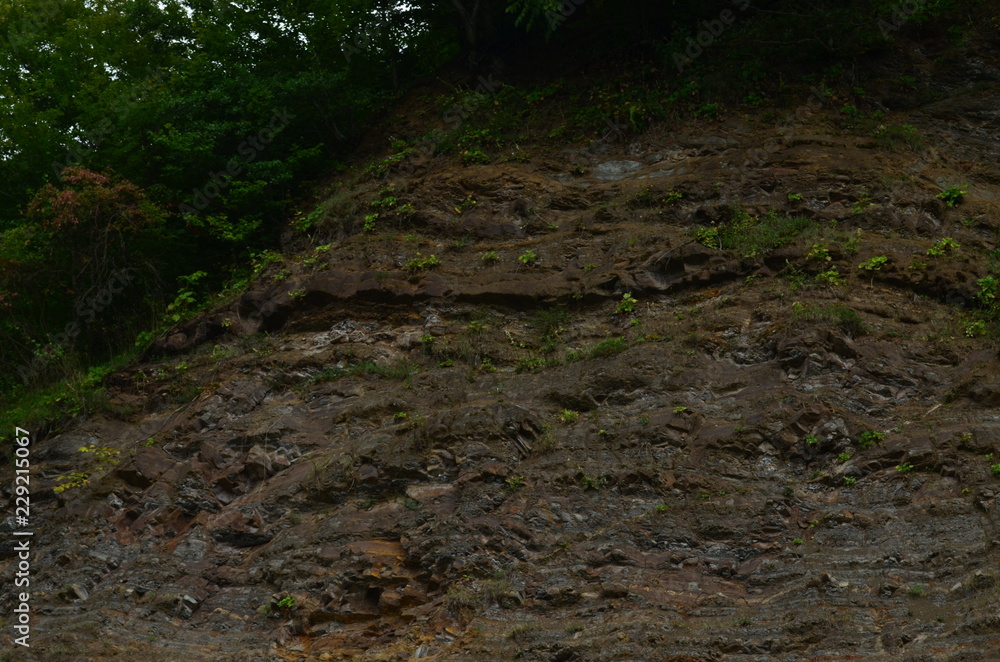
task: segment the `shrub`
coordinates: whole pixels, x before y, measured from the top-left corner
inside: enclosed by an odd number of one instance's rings
[[[927,255],[929,256],[938,257],[943,255],[947,252],[954,252],[960,249],[960,244],[950,237],[945,237],[935,242],[932,246],[927,249]]]
[[[815,277],[816,280],[834,286],[843,284],[844,280],[839,271],[835,268],[819,273]]]
[[[579,412],[571,410],[565,409],[559,415],[560,419],[563,423],[568,424],[576,421],[579,416]]]
[[[617,304],[616,313],[629,313],[633,312],[635,304],[639,302],[636,299],[632,297],[631,293],[627,292],[623,296],[622,301]]]
[[[948,207],[953,207],[960,202],[968,192],[963,186],[953,186],[947,188],[937,195],[936,197],[944,201]]]
[[[513,476],[507,478],[505,482],[508,489],[512,491],[518,491],[526,485],[525,478],[522,476]]]
[[[884,149],[897,150],[904,148],[904,147],[914,151],[921,150],[924,146],[924,142],[912,125],[879,125],[873,133],[877,144]]]
[[[442,261],[434,255],[431,255],[425,258],[418,255],[417,257],[413,258],[406,262],[405,267],[408,270],[412,272],[423,270],[431,269],[440,265]]]
[[[859,269],[864,269],[869,271],[878,270],[888,262],[888,258],[884,256],[875,256],[863,262],[859,265]]]
[[[865,334],[868,330],[858,313],[848,308],[838,305],[830,306],[793,306],[792,318],[797,320],[822,321],[835,323],[843,331],[853,337]]]
[[[775,210],[758,217],[754,216],[739,208],[733,208],[731,212],[731,220],[727,223],[709,228],[700,228],[696,234],[696,240],[704,245],[722,250],[732,250],[742,257],[753,257],[763,255],[786,244],[811,224],[811,220],[805,218],[781,216]]]
[[[866,431],[859,436],[858,443],[859,446],[863,451],[876,445],[886,438],[886,433],[877,431]]]
[[[529,266],[533,264],[537,261],[538,257],[532,250],[528,249],[523,254],[518,257],[518,261],[524,265]]]
[[[590,351],[590,356],[595,358],[611,356],[619,353],[627,349],[629,345],[624,337],[618,337],[605,340],[592,347]]]

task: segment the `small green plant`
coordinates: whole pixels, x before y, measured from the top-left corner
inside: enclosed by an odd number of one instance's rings
[[[899,150],[904,147],[914,151],[921,150],[925,143],[913,125],[880,125],[873,131],[873,135],[877,144],[884,149]]]
[[[581,483],[584,490],[591,489],[597,491],[601,489],[606,483],[606,479],[603,477],[592,477],[585,474],[581,477]]]
[[[633,312],[635,305],[639,302],[634,298],[633,298],[630,292],[626,292],[623,296],[622,300],[618,303],[616,310],[617,314],[625,313],[629,313]]]
[[[481,259],[484,263],[491,264],[496,263],[500,258],[498,252],[494,251],[489,251],[482,254]]]
[[[844,483],[846,487],[850,487],[856,484],[856,478],[849,476],[845,476],[844,479]]]
[[[706,103],[694,110],[694,117],[699,118],[714,119],[718,114],[720,110],[719,105],[714,103]]]
[[[874,204],[870,194],[867,190],[862,189],[858,200],[853,204],[852,209],[855,215],[861,214],[868,210]]]
[[[470,149],[468,150],[463,150],[460,154],[463,165],[482,164],[488,164],[491,160],[489,156],[480,149]]]
[[[195,290],[197,282],[208,274],[203,271],[198,271],[186,276],[180,276],[177,280],[181,283],[181,287],[174,301],[167,306],[166,313],[167,320],[171,322],[176,323],[194,311],[195,307]]]
[[[89,483],[90,474],[85,472],[71,472],[67,474],[59,476],[55,480],[60,484],[52,488],[55,493],[61,493],[69,489],[81,487]]]
[[[589,350],[589,354],[593,358],[605,357],[615,355],[629,348],[629,342],[623,337],[610,338],[597,344]]]
[[[982,320],[976,320],[966,325],[965,334],[968,337],[978,337],[986,335],[988,329],[986,323]]]
[[[379,217],[379,213],[372,213],[364,216],[363,232],[371,233],[376,230],[376,222]]]
[[[1000,291],[1000,280],[993,276],[987,276],[977,281],[979,288],[976,297],[984,308],[992,308],[996,305],[998,289]]]
[[[513,476],[507,478],[505,482],[508,489],[512,491],[517,491],[523,488],[526,484],[525,480],[523,476]]]
[[[382,190],[386,194],[383,198],[372,201],[369,206],[376,209],[394,209],[399,203],[399,199],[396,197],[388,194],[392,190],[389,186]]]
[[[808,219],[784,216],[773,210],[760,216],[754,216],[739,207],[730,208],[730,220],[723,225],[698,228],[695,233],[695,240],[708,247],[723,250],[733,250],[741,257],[745,258],[761,256],[790,242],[813,222]]]
[[[807,252],[805,256],[807,259],[814,260],[829,261],[832,259],[827,246],[822,243],[817,243],[812,245],[811,249]]]
[[[469,194],[466,198],[455,207],[455,211],[459,214],[465,213],[465,211],[474,207],[478,204],[477,200],[475,199],[473,195]]]
[[[914,470],[914,465],[905,462],[896,466],[895,469],[899,472],[910,472]]]
[[[522,264],[526,266],[530,266],[537,261],[538,257],[532,250],[528,249],[522,254],[518,257],[518,261]]]
[[[98,446],[94,443],[78,448],[78,452],[95,456],[96,464],[94,470],[100,472],[108,470],[118,465],[121,454],[118,450],[105,446]],[[57,493],[61,493],[69,489],[83,486],[89,483],[90,473],[77,471],[55,478],[60,484],[52,489]]]
[[[859,436],[858,443],[859,447],[863,450],[873,447],[885,439],[887,435],[883,432],[875,431],[866,431]]]
[[[687,411],[689,409],[685,406],[679,405],[673,408],[673,412],[677,414],[683,413]]]
[[[381,161],[371,163],[366,169],[366,173],[376,178],[382,178],[395,166],[403,161],[417,150],[411,147],[405,147],[399,152],[392,154]],[[397,145],[394,147],[403,147],[403,145]]]
[[[655,509],[659,512],[664,512],[668,510],[668,506],[665,504],[660,504],[655,507]]]
[[[862,231],[859,227],[848,239],[843,242],[843,246],[845,251],[852,255],[856,254],[859,250]]]
[[[809,445],[813,445],[818,443],[818,440],[817,436],[813,435],[806,435],[804,439],[805,443]]]
[[[876,256],[862,262],[859,266],[860,269],[864,269],[870,271],[880,270],[888,261],[888,258],[884,256]]]
[[[835,268],[816,274],[815,279],[819,282],[834,286],[841,285],[845,282],[844,279],[838,270]]]
[[[393,413],[393,420],[397,421],[404,420],[408,419],[408,413],[403,411]]]
[[[277,605],[279,608],[291,610],[296,606],[296,602],[294,598],[290,596],[287,596],[278,601]]]
[[[406,269],[412,272],[431,269],[440,265],[442,261],[434,255],[431,255],[425,258],[419,256],[419,253],[418,256],[407,261],[405,265]]]
[[[575,422],[579,416],[579,412],[571,410],[564,409],[559,415],[561,421],[565,424],[569,424]]]
[[[947,252],[954,252],[960,249],[960,245],[955,240],[949,237],[945,237],[935,242],[932,246],[927,249],[927,255],[929,256],[938,257],[943,255]]]
[[[788,192],[787,197],[789,201],[799,201],[803,199],[803,194],[801,193],[789,193]]]
[[[792,540],[792,544],[796,545],[796,546],[800,545],[804,542],[802,538],[795,538]]]
[[[944,201],[947,207],[951,208],[960,202],[968,192],[967,189],[962,186],[953,186],[947,188],[937,195],[936,197]]]
[[[915,584],[909,588],[908,594],[912,597],[920,597],[924,595],[925,591],[925,586],[921,584]]]
[[[306,290],[301,288],[300,289],[296,289],[289,292],[290,298],[294,301],[298,301],[304,298],[306,294]]]
[[[990,467],[992,475],[1000,477],[1000,464],[994,464]]]
[[[839,453],[837,457],[840,462],[846,462],[851,459],[852,456],[848,453],[844,452],[840,453]]]

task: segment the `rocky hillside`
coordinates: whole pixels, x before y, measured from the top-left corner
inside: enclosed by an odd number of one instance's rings
[[[108,406],[33,442],[32,649],[10,646],[9,660],[645,660],[749,662],[759,660],[995,660],[1000,649],[1000,536],[996,497],[1000,482],[1000,363],[982,280],[997,272],[1000,223],[1000,49],[981,43],[941,66],[920,49],[871,64],[870,107],[854,116],[835,100],[810,101],[804,88],[789,107],[719,113],[716,119],[676,119],[636,132],[611,123],[603,134],[567,145],[545,140],[559,125],[552,109],[525,118],[527,143],[486,158],[440,155],[411,141],[438,121],[416,111],[438,88],[417,89],[372,141],[372,151],[319,195],[310,236],[289,229],[285,255],[262,256],[249,289],[166,336],[146,362],[107,377]],[[9,578],[17,562],[7,521],[0,567]],[[18,589],[3,583],[2,611],[12,613]],[[1,487],[10,496],[14,470],[6,464]],[[392,139],[411,140],[409,150],[381,148]]]

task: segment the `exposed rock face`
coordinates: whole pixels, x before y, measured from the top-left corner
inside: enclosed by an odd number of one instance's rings
[[[684,127],[643,152],[612,145],[590,156],[589,175],[541,172],[531,163],[461,169],[443,159],[425,164],[428,175],[405,183],[430,236],[399,242],[350,237],[279,282],[266,275],[231,308],[205,316],[166,338],[149,363],[116,377],[109,412],[76,420],[35,446],[33,458],[33,649],[13,651],[11,660],[390,660],[422,658],[445,660],[996,660],[1000,645],[997,509],[1000,387],[995,349],[972,328],[977,289],[998,228],[999,179],[972,174],[968,199],[959,211],[941,205],[935,185],[968,160],[996,169],[996,148],[974,126],[945,128],[945,120],[971,112],[983,126],[997,128],[988,90],[935,104],[913,115],[921,131],[942,136],[935,159],[877,151],[871,140],[803,130],[782,136],[733,121],[722,138]],[[783,248],[751,255],[694,241],[692,229],[730,222],[735,200],[756,213],[775,208],[807,215],[815,224]],[[117,465],[101,472],[76,450],[89,443],[122,451]],[[90,483],[55,494],[56,478],[78,470],[91,472]],[[857,193],[876,173],[887,182],[859,208]],[[6,521],[0,561],[8,578],[15,558]],[[481,198],[475,212],[455,214],[453,207],[471,191]],[[406,266],[417,254],[442,257],[437,270]],[[946,235],[961,249],[930,257],[927,249]],[[0,594],[8,613],[16,596],[9,581]],[[858,269],[862,261],[887,257],[879,269]]]

